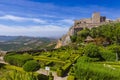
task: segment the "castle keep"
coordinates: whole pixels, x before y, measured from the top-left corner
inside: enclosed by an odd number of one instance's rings
[[[108,23],[113,22],[110,20],[106,19],[106,17],[104,16],[100,16],[100,13],[98,12],[94,12],[96,13],[93,13],[91,18],[87,18],[79,20],[75,20],[74,25],[74,30],[75,32],[79,31],[84,28],[91,28],[95,27]]]
[[[98,23],[98,24],[102,22],[105,22],[106,21],[106,17],[104,16],[100,16],[100,14],[101,13],[97,12],[92,14],[92,18],[87,18],[79,20],[75,20],[75,23],[92,23],[90,24]]]

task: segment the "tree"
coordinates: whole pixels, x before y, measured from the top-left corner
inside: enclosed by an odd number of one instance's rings
[[[83,42],[86,37],[89,36],[89,29],[86,28],[78,32],[77,33],[77,42]]]
[[[115,30],[114,35],[116,44],[120,43],[120,33],[119,35],[120,31],[120,27],[117,27]]]
[[[77,35],[83,37],[87,37],[89,34],[89,29],[86,28],[82,30],[78,32],[77,31]]]
[[[87,44],[84,49],[84,54],[89,57],[93,58],[97,58],[100,57],[99,48],[97,45],[93,44],[89,43],[91,44]]]
[[[92,36],[94,38],[98,37],[99,35],[98,36],[99,32],[98,28],[95,27],[91,29],[90,32],[90,36]]]
[[[116,52],[116,61],[120,60],[119,59],[120,53],[120,46],[116,44],[111,45],[109,48],[108,46],[109,50],[112,50],[115,54]]]
[[[72,37],[71,35],[70,38],[72,42],[76,42],[77,36],[75,33]]]

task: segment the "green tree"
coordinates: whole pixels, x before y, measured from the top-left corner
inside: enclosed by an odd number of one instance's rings
[[[83,42],[85,38],[89,35],[90,30],[86,28],[78,32],[77,33],[77,42]]]
[[[75,33],[72,37],[71,35],[70,38],[72,42],[76,42],[77,36]]]
[[[114,44],[108,47],[110,51],[111,49],[116,55],[116,61],[120,60],[119,59],[120,53],[120,46],[116,44]]]
[[[89,57],[94,58],[98,58],[99,57],[100,59],[99,47],[97,45],[93,44],[89,43],[91,44],[87,44],[84,49],[84,54]]]
[[[116,44],[120,43],[120,33],[119,35],[120,31],[120,27],[118,27],[114,30],[116,31],[112,34],[114,34]]]

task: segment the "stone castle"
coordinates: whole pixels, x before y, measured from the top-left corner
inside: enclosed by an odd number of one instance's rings
[[[70,43],[71,42],[70,37],[71,36],[75,34],[77,32],[85,28],[89,28],[90,29],[94,27],[98,27],[98,26],[110,23],[116,22],[120,22],[120,19],[118,19],[114,21],[106,18],[106,16],[101,16],[99,12],[94,12],[96,13],[93,13],[91,18],[88,18],[77,20],[74,21],[74,25],[70,28],[67,34],[63,36],[59,41],[58,39],[58,42],[55,48],[60,48],[58,47],[64,46]]]
[[[98,12],[94,12],[96,13],[93,13],[91,18],[87,18],[79,20],[75,20],[74,25],[74,29],[76,32],[84,28],[91,28],[99,26],[105,24],[112,22],[114,21],[108,19],[107,20],[105,16],[100,16],[100,13]]]

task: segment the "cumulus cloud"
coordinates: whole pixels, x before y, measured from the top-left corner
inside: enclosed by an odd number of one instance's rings
[[[32,36],[47,37],[60,37],[67,32],[69,28],[67,27],[63,27],[65,28],[58,26],[51,25],[45,26],[9,26],[0,24],[0,35],[4,35],[17,36],[21,35],[24,36]]]
[[[6,20],[19,21],[21,22],[26,21],[32,21],[38,23],[46,23],[47,21],[41,19],[35,18],[29,18],[17,16],[11,15],[3,15],[5,16],[0,16],[0,19]]]

